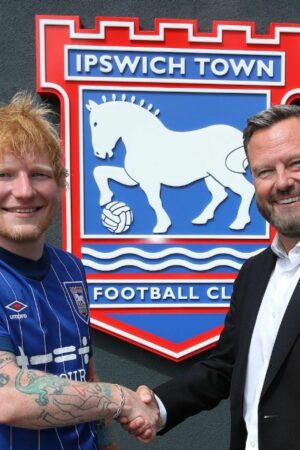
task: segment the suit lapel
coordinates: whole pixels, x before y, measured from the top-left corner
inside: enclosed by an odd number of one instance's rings
[[[239,351],[238,366],[237,370],[239,374],[240,397],[243,398],[247,364],[250,344],[257,316],[268,282],[276,263],[277,256],[268,248],[261,256],[259,260],[254,263],[253,274],[248,278],[247,276],[247,284],[246,286],[247,292],[241,292],[237,294],[241,299],[241,301],[245,301],[245,307],[242,322],[243,338],[241,339]]]
[[[284,361],[300,331],[300,280],[297,285],[292,296],[284,316],[277,335],[272,353],[263,388],[262,395],[265,393]]]
[[[243,316],[243,327],[244,333],[241,348],[241,352],[247,364],[249,348],[257,316],[265,291],[277,259],[276,255],[268,248],[266,252],[262,256],[264,257],[255,265],[254,270],[255,278],[253,277],[248,285],[247,302],[245,306],[245,312]],[[242,292],[240,295],[245,296]]]

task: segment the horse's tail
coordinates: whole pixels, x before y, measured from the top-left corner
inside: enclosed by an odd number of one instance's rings
[[[247,171],[245,170],[248,165],[248,161],[245,152],[243,145],[232,150],[227,156],[225,162],[227,168],[232,172],[243,174]]]

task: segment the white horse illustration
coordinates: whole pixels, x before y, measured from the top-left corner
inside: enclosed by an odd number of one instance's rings
[[[152,105],[145,109],[143,101],[136,105],[134,96],[129,103],[124,96],[120,102],[113,95],[113,101],[109,101],[103,96],[103,103],[98,104],[90,99],[86,106],[90,113],[90,124],[94,154],[101,159],[112,157],[114,148],[120,137],[126,149],[124,167],[108,166],[99,166],[94,169],[94,176],[100,192],[100,205],[103,206],[112,200],[113,194],[107,182],[111,179],[128,186],[139,185],[146,195],[149,203],[156,215],[157,221],[152,233],[166,233],[172,222],[162,204],[160,193],[162,185],[177,187],[186,186],[203,178],[213,198],[201,213],[191,223],[196,224],[205,224],[214,217],[215,210],[227,197],[225,186],[242,198],[235,220],[229,225],[232,230],[241,230],[250,222],[249,209],[254,193],[253,185],[242,175],[247,164],[246,157],[242,144],[242,133],[234,127],[220,124],[186,132],[177,132],[166,128],[157,116],[160,111],[150,112]]]

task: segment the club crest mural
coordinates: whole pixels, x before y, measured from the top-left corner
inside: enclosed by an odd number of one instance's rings
[[[69,177],[69,186],[62,204],[63,246],[81,258],[86,270],[90,299],[91,322],[94,327],[175,361],[179,361],[214,345],[218,339],[230,301],[233,283],[242,263],[269,245],[273,232],[257,211],[252,182],[242,141],[242,132],[248,117],[272,104],[291,102],[300,94],[296,75],[299,63],[295,55],[299,47],[300,29],[295,25],[272,25],[268,36],[256,36],[253,24],[229,23],[215,23],[211,33],[201,33],[195,21],[157,19],[153,31],[141,31],[138,19],[96,18],[94,29],[82,29],[78,17],[38,16],[36,20],[37,38],[37,91],[45,96],[54,95],[61,101],[61,131]],[[85,315],[86,310],[77,292],[73,295],[80,314]]]

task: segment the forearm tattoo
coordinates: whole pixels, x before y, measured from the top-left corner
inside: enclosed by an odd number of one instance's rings
[[[0,369],[2,369],[7,365],[13,363],[15,363],[15,356],[9,353],[2,353],[0,357]],[[1,372],[0,373],[0,388],[1,388],[8,384],[10,378],[8,374]]]
[[[2,373],[0,373],[0,388],[4,386],[8,383],[10,378],[9,375]]]
[[[25,369],[21,369],[15,378],[15,385],[16,389],[24,394],[36,396],[35,402],[43,408],[38,418],[40,425],[45,427],[72,424],[100,418],[111,417],[115,411],[117,405],[111,401],[111,392],[108,385],[97,383],[93,384],[83,383],[71,383],[68,379],[62,378],[49,374],[37,373],[36,371]]]
[[[68,385],[68,380],[57,377],[47,374],[37,375],[34,371],[22,369],[17,374],[15,379],[15,383],[16,389],[25,394],[34,394],[38,396],[38,397],[35,401],[41,406],[49,404],[48,391],[49,390],[56,394],[62,394],[64,386]]]

